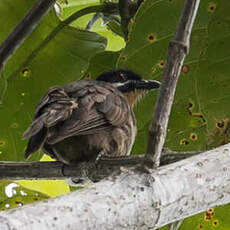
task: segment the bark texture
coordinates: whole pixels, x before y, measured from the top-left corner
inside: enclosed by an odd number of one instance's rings
[[[112,177],[81,190],[53,199],[51,199],[4,212],[0,212],[0,230],[13,230],[41,230],[92,229],[155,229],[167,224],[187,217],[206,210],[212,207],[229,203],[230,199],[230,144],[218,148],[184,160],[165,166],[161,167],[157,170],[153,170],[151,174],[142,173],[138,171],[127,171],[116,177]]]

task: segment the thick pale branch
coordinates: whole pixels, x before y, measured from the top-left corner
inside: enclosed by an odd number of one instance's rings
[[[27,229],[40,230],[91,229],[155,229],[172,222],[195,214],[206,210],[214,206],[226,204],[230,202],[230,191],[229,187],[230,175],[230,144],[224,146],[178,162],[162,167],[150,174],[141,173],[140,171],[127,171],[118,176],[114,176],[88,187],[54,199],[47,200],[4,212],[0,212],[0,229],[29,230]]]
[[[168,51],[168,56],[163,74],[162,83],[158,97],[156,106],[154,111],[154,115],[150,126],[148,139],[148,143],[146,153],[146,161],[147,166],[155,168],[159,166],[161,153],[165,140],[168,122],[171,109],[176,88],[178,78],[185,58],[188,53],[190,36],[199,4],[200,0],[186,0],[184,8],[174,37],[170,43]]]

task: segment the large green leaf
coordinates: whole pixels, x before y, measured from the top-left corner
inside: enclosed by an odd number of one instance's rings
[[[230,17],[228,11],[230,8],[230,2],[222,0],[218,1],[214,1],[202,0],[191,38],[190,54],[186,59],[178,85],[169,126],[166,144],[169,148],[176,150],[201,150],[229,142],[229,121],[230,107],[228,104],[230,97],[230,84],[228,76],[230,72],[230,65],[228,65],[230,58],[229,40],[230,30]],[[128,42],[125,48],[121,53],[117,65],[123,68],[129,68],[136,71],[145,77],[159,79],[162,74],[162,71],[166,57],[168,44],[174,33],[184,1],[182,0],[147,0],[140,7],[131,27],[131,31]],[[138,119],[139,133],[137,137],[134,153],[139,153],[145,150],[147,135],[146,131],[150,121],[155,99],[148,97],[143,104],[138,106],[136,113]]]
[[[104,50],[106,46],[106,39],[95,33],[81,30],[69,26],[61,29],[55,37],[52,32],[60,23],[60,21],[52,9],[47,16],[42,21],[39,26],[28,38],[10,59],[4,70],[4,76],[8,81],[8,85],[6,93],[0,108],[0,160],[23,160],[25,144],[21,139],[21,136],[26,127],[30,122],[33,116],[33,110],[39,99],[50,86],[64,84],[82,77],[88,66],[90,58],[95,54]],[[23,0],[19,1],[5,0],[0,2],[0,20],[4,21],[0,33],[0,42],[5,38],[16,24],[31,6],[34,1]],[[5,85],[0,81],[0,89],[5,89]]]

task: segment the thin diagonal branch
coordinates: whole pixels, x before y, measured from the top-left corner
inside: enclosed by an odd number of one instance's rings
[[[129,27],[129,23],[131,19],[135,14],[143,0],[138,0],[137,2],[129,0],[119,0],[119,12],[121,19],[121,27],[124,34],[125,41],[126,40],[128,40]]]
[[[127,40],[128,32],[128,26],[130,19],[130,11],[129,6],[131,1],[129,0],[119,0],[119,11],[121,19],[121,26],[126,40]]]
[[[47,12],[51,6],[55,3],[55,0],[37,0],[37,1],[34,5],[24,17],[18,24],[2,44],[0,47],[0,74],[5,64],[5,63],[10,56],[16,49],[25,39],[34,29],[39,23],[40,21]]]
[[[177,83],[185,57],[186,57],[189,51],[190,37],[192,29],[199,5],[200,0],[186,0],[177,28],[174,38],[170,41],[168,52],[168,56],[165,68],[163,72],[162,84],[158,96],[153,118],[150,126],[148,138],[148,143],[146,153],[146,157],[145,164],[150,168],[155,168],[159,166],[162,149],[165,141],[169,117],[172,105]]]

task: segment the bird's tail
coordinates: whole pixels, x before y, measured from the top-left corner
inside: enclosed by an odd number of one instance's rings
[[[31,137],[27,145],[27,147],[25,153],[25,158],[28,159],[31,155],[42,147],[46,139],[47,134],[47,130],[49,130],[44,126],[36,135]]]
[[[35,112],[35,118],[33,122],[23,134],[22,139],[30,138],[27,147],[25,154],[25,158],[28,158],[32,154],[42,147],[46,140],[47,139],[50,128],[55,127],[55,125],[67,119],[71,116],[73,109],[77,108],[79,103],[74,99],[69,97],[65,91],[61,88],[51,88],[45,96],[41,100]]]
[[[45,141],[47,136],[48,130],[48,129],[45,124],[44,120],[47,118],[45,118],[46,113],[41,116],[35,119],[32,123],[24,133],[22,137],[22,139],[30,138],[29,142],[28,142],[26,151],[25,152],[25,158],[28,159],[30,155],[31,155],[39,149],[41,148]]]

